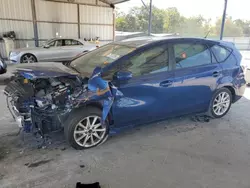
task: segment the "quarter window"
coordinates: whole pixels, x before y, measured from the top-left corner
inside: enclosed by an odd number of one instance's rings
[[[182,44],[175,44],[174,47],[174,51],[176,64],[176,68],[184,68],[197,66],[209,64],[211,63],[211,54],[209,50],[206,45],[201,44],[189,43],[184,43]]]
[[[134,56],[125,62],[125,63],[122,69],[132,72],[133,76],[138,76],[143,75],[156,73],[166,71],[168,71],[168,54],[167,47],[168,46],[164,45],[163,46],[159,46],[152,48]]]
[[[217,61],[220,62],[222,62],[226,60],[230,54],[231,52],[230,50],[224,47],[217,45],[215,45],[211,47],[211,49],[215,56]]]

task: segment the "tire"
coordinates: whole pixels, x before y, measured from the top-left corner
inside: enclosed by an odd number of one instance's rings
[[[109,131],[108,121],[105,122],[105,125],[101,125],[101,123],[102,111],[99,109],[95,107],[88,107],[84,108],[81,108],[71,112],[64,125],[64,132],[66,140],[69,144],[69,145],[78,150],[87,149],[97,146],[103,143],[107,140]],[[90,120],[90,124],[93,124],[95,120],[95,127],[94,125],[86,127],[88,126],[86,124],[88,120]],[[80,133],[76,133],[77,130]],[[93,119],[97,118],[96,120]],[[94,128],[97,126],[99,127]],[[81,139],[78,141],[76,140]]]
[[[213,118],[220,118],[226,115],[227,114],[231,107],[232,101],[232,94],[230,90],[226,88],[222,88],[215,92],[213,96],[210,104],[209,113]],[[221,97],[225,99],[223,99],[219,98]]]
[[[24,54],[21,58],[20,63],[33,63],[37,62],[37,58],[32,54],[27,53],[29,54]]]

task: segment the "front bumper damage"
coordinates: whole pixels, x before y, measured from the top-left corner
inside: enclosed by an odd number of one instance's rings
[[[104,123],[109,113],[113,103],[115,96],[123,95],[115,87],[101,77],[101,68],[97,67],[93,72],[88,81],[88,89],[81,94],[73,100],[69,101],[69,104],[65,105],[65,109],[61,110],[53,111],[54,110],[44,112],[39,110],[34,103],[34,98],[24,102],[24,108],[30,109],[24,113],[20,113],[15,106],[14,101],[17,96],[13,95],[14,89],[12,94],[5,91],[5,95],[7,96],[7,105],[9,109],[19,128],[21,128],[26,132],[34,132],[34,128],[34,127],[38,127],[38,130],[35,130],[37,132],[43,137],[46,134],[62,129],[64,121],[72,110],[78,108],[86,106],[94,102],[97,102],[102,105],[102,123]]]

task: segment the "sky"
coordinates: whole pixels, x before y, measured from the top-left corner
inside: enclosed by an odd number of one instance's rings
[[[205,17],[206,18],[210,18],[214,21],[217,17],[221,17],[223,13],[224,5],[224,0],[152,0],[154,6],[160,8],[177,7],[179,11],[183,16],[188,17],[192,16],[201,15]],[[250,20],[250,0],[228,0],[228,5],[227,14],[233,17],[233,19],[246,19]],[[116,5],[121,11],[128,12],[131,7],[136,6],[141,6],[142,4],[141,0],[130,0],[130,1]],[[149,2],[149,0],[144,0],[145,4]]]

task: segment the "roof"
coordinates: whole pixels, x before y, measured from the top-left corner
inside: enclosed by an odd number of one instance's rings
[[[150,36],[147,36],[143,37],[138,37],[127,39],[117,42],[116,43],[120,44],[134,47],[138,47],[143,46],[150,43],[161,40],[165,40],[173,38],[177,38],[176,36],[164,37],[156,37]]]
[[[112,4],[117,4],[129,1],[130,0],[99,0],[105,3]]]
[[[193,40],[202,40],[207,42],[211,42],[214,43],[219,41],[216,41],[203,38],[194,38],[186,37],[188,38],[182,37],[171,35],[172,36],[156,37],[152,36],[138,37],[127,39],[117,42],[115,42],[115,43],[128,46],[135,47],[137,48],[148,44],[151,43],[159,41],[175,39],[182,40],[188,39]]]

